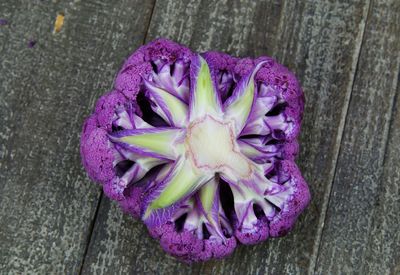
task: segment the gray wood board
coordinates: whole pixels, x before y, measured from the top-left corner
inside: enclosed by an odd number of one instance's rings
[[[399,230],[400,223],[399,180],[400,167],[398,163],[399,153],[399,136],[398,109],[394,116],[392,112],[396,94],[399,77],[400,55],[400,2],[395,0],[388,1],[378,0],[371,5],[348,113],[333,186],[324,228],[317,268],[317,274],[348,274],[352,272],[359,274],[396,274],[400,273],[399,242],[400,235]],[[388,146],[389,128],[391,138]]]
[[[163,253],[157,242],[149,237],[143,225],[130,219],[127,215],[123,215],[116,205],[103,197],[84,266],[84,273],[108,274],[116,272],[123,273],[128,272],[136,274],[141,272],[162,273],[197,273],[201,274],[222,273],[305,273],[314,271],[321,233],[334,173],[352,88],[369,6],[369,1],[360,1],[341,2],[323,1],[265,1],[244,3],[240,1],[223,1],[216,3],[209,1],[157,1],[152,17],[147,41],[160,36],[167,37],[187,45],[196,50],[204,51],[210,49],[218,50],[241,56],[271,55],[294,71],[302,83],[307,99],[301,143],[302,149],[298,162],[310,186],[313,196],[312,204],[301,217],[294,231],[285,238],[270,240],[257,246],[242,246],[229,258],[222,261],[212,261],[189,266],[181,263]]]
[[[365,244],[365,258],[362,269],[362,274],[371,274],[375,273],[388,274],[400,274],[400,234],[399,232],[400,218],[400,148],[399,144],[400,138],[400,86],[397,82],[397,93],[395,97],[394,115],[390,118],[392,122],[389,131],[389,139],[386,149],[382,173],[374,206],[372,210],[372,220],[370,228],[368,232],[368,240]]]
[[[44,274],[79,273],[92,228],[93,221],[101,193],[99,188],[88,180],[81,166],[79,152],[79,138],[83,120],[89,113],[96,99],[111,87],[113,78],[124,57],[143,42],[152,9],[153,2],[131,1],[91,1],[0,1],[0,17],[8,19],[9,25],[0,26],[0,214],[0,271],[12,274]],[[60,33],[52,34],[54,21],[58,12],[65,12],[65,23]],[[32,49],[27,46],[30,39],[36,40],[37,44]]]

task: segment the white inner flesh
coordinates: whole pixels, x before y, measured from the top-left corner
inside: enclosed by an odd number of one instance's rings
[[[204,173],[222,173],[230,175],[234,175],[239,178],[248,178],[251,174],[252,168],[247,158],[241,153],[234,134],[234,125],[233,121],[224,122],[209,115],[206,115],[194,121],[188,126],[185,145],[188,155],[193,165]]]

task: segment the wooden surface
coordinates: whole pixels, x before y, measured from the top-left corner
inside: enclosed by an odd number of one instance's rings
[[[160,1],[117,0],[23,1],[6,0],[0,2],[0,18],[8,19],[8,24],[0,28],[0,274],[238,274],[400,274],[400,91],[399,78],[400,56],[400,4],[399,0],[293,1],[268,0],[262,1]],[[89,114],[97,98],[112,87],[114,76],[126,56],[142,44],[160,36],[172,39],[199,51],[214,49],[240,56],[270,55],[294,71],[304,87],[306,101],[299,164],[312,192],[313,202],[300,218],[293,232],[284,238],[270,240],[260,245],[239,247],[232,256],[224,260],[190,265],[182,264],[163,252],[156,241],[149,237],[144,226],[121,212],[117,205],[101,195],[101,190],[86,177],[80,163],[79,136],[83,119]],[[54,20],[59,12],[65,13],[65,23],[59,33],[53,33]],[[27,46],[30,40],[38,41],[32,49]]]

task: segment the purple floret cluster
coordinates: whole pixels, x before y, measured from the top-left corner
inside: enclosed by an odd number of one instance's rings
[[[186,262],[204,261],[214,258],[222,258],[232,253],[238,244],[255,244],[272,237],[284,236],[292,229],[297,218],[310,202],[310,195],[308,187],[294,161],[299,151],[298,138],[304,105],[303,93],[295,77],[288,69],[269,57],[249,58],[236,58],[223,53],[212,51],[198,54],[183,46],[165,39],[158,39],[141,47],[126,60],[116,78],[113,90],[105,94],[97,101],[94,111],[86,120],[83,127],[80,150],[83,164],[90,178],[101,185],[105,194],[113,200],[117,201],[123,210],[146,224],[151,236],[158,240],[166,252]]]

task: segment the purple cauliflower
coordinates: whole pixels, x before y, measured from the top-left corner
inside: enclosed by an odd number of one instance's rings
[[[158,239],[165,251],[186,262],[203,261],[213,258],[221,258],[231,254],[238,244],[254,244],[265,240],[269,237],[283,236],[291,230],[296,219],[310,201],[309,189],[294,161],[299,147],[297,142],[304,104],[304,97],[298,82],[291,72],[271,58],[267,57],[239,59],[219,52],[194,53],[185,47],[165,39],[158,39],[140,48],[127,59],[116,78],[114,89],[99,99],[94,112],[84,123],[80,147],[83,165],[91,179],[101,184],[106,195],[120,204],[123,210],[145,223],[152,237]]]

